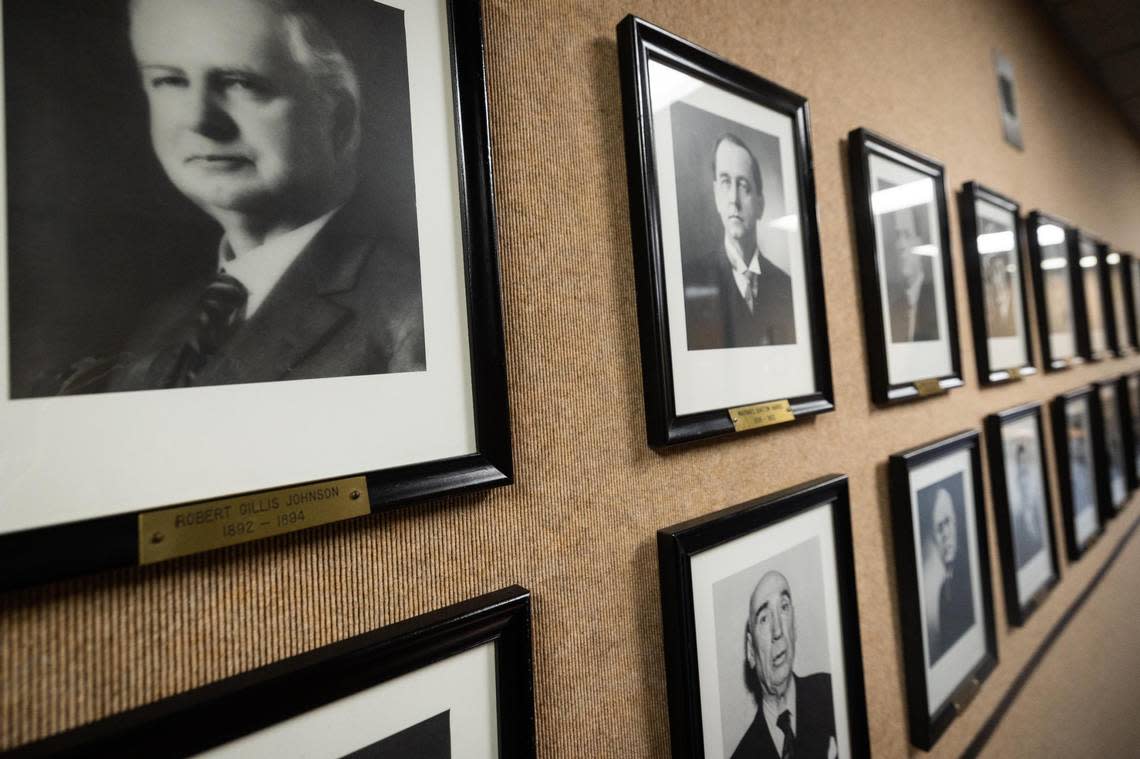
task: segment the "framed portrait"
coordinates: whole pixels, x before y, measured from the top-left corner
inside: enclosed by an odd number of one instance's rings
[[[3,5],[7,241],[0,253],[0,424],[6,432],[0,446],[0,564],[5,583],[34,582],[139,560],[138,516],[152,509],[352,476],[366,479],[355,488],[361,514],[448,492],[509,483],[512,472],[479,4],[446,0],[297,0],[285,11],[269,0],[210,4],[155,0],[48,3],[14,0]],[[234,538],[262,537],[260,521]],[[312,503],[305,524],[325,518]]]
[[[1137,489],[1140,485],[1140,373],[1130,373],[1121,376],[1118,381],[1118,393],[1121,399],[1122,424],[1125,452],[1125,467],[1128,477],[1130,489]]]
[[[1058,396],[1052,401],[1051,413],[1067,553],[1070,561],[1078,560],[1103,530],[1100,501],[1102,496],[1099,484],[1102,471],[1103,450],[1097,441],[1100,422],[1100,405],[1091,386],[1085,386]]]
[[[1107,298],[1104,287],[1106,280],[1101,273],[1103,265],[1103,244],[1093,236],[1076,228],[1069,237],[1069,253],[1071,277],[1077,305],[1077,329],[1085,359],[1091,361],[1103,360],[1111,355],[1109,337],[1109,325],[1110,313],[1107,308]]]
[[[1131,331],[1134,338],[1134,344],[1140,350],[1140,256],[1129,254],[1122,254],[1126,262],[1127,270],[1128,286],[1126,290],[1126,300],[1131,306],[1129,315]]]
[[[1128,464],[1125,453],[1122,418],[1125,413],[1121,403],[1126,400],[1120,396],[1118,380],[1114,379],[1095,383],[1100,406],[1101,428],[1100,442],[1102,446],[1105,471],[1103,477],[1098,478],[1103,521],[1116,515],[1126,503],[1129,493],[1129,478],[1127,472]]]
[[[1037,307],[1038,324],[1045,369],[1052,372],[1084,361],[1077,325],[1073,279],[1070,275],[1069,240],[1073,233],[1066,222],[1057,217],[1035,210],[1029,214],[1027,224],[1027,238],[1030,256],[1030,263]]]
[[[848,149],[863,298],[863,308],[873,401],[886,405],[962,386],[943,165],[863,128],[848,133]]]
[[[1136,338],[1132,316],[1133,305],[1130,301],[1131,294],[1128,279],[1130,264],[1128,255],[1105,246],[1102,252],[1104,264],[1102,268],[1103,279],[1102,288],[1106,295],[1112,317],[1109,321],[1109,340],[1112,351],[1118,358],[1132,354],[1136,347]]]
[[[967,431],[890,457],[889,477],[911,743],[924,750],[930,750],[952,721],[967,705],[998,661],[992,604],[978,433]]]
[[[673,756],[712,759],[779,756],[870,757],[855,584],[847,477],[831,475],[802,485],[658,531],[658,553]]]
[[[372,757],[415,757],[419,759],[449,759],[453,757],[535,757],[530,595],[525,589],[514,586],[333,644],[128,711],[14,750],[12,758],[120,756],[232,758],[257,756],[353,759]]]
[[[1021,226],[1019,205],[1014,201],[975,182],[969,182],[963,186],[958,198],[978,375],[982,384],[996,384],[1036,373],[1029,333],[1029,317],[1022,263]]]
[[[985,421],[986,440],[992,495],[1001,561],[1007,617],[1011,625],[1022,626],[1045,596],[1060,579],[1060,568],[1054,542],[1050,494],[1044,450],[1044,424],[1041,404],[1031,403],[989,415]]]
[[[784,421],[834,409],[827,336],[807,100],[639,18],[628,15],[617,28],[648,442],[655,448],[744,429],[731,410],[770,403]]]

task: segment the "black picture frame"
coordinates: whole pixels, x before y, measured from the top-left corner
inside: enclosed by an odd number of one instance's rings
[[[649,61],[658,61],[720,89],[787,116],[792,124],[807,307],[811,324],[810,344],[815,392],[786,399],[796,419],[835,410],[817,221],[808,100],[632,14],[617,26],[632,240],[648,445],[664,447],[731,433],[736,429],[726,408],[681,415],[677,413],[664,261],[657,162],[654,153],[653,115],[649,83]],[[753,403],[786,400],[759,391]]]
[[[853,757],[870,757],[870,749],[855,580],[848,481],[846,475],[830,475],[657,531],[657,542],[672,751],[674,757],[704,757],[704,733],[699,690],[692,566],[693,559],[701,553],[762,530],[830,501],[844,656],[849,730]]]
[[[1100,254],[1103,244],[1098,238],[1077,227],[1070,227],[1067,239],[1069,250],[1069,270],[1074,302],[1074,314],[1082,356],[1088,362],[1098,362],[1111,357],[1110,327],[1111,319],[1102,283],[1106,281],[1102,274],[1103,260]],[[1099,304],[1105,332],[1103,348],[1094,345],[1094,334],[1090,305],[1094,297]],[[1087,243],[1092,246],[1095,263],[1085,267],[1082,243]],[[1088,268],[1095,268],[1093,279],[1095,291],[1090,294],[1084,271]]]
[[[903,647],[909,732],[911,743],[922,750],[930,750],[954,720],[967,706],[973,695],[997,665],[998,655],[994,620],[979,434],[969,430],[912,449],[891,455],[889,461],[889,483],[899,599],[900,625]],[[964,450],[969,452],[976,532],[976,545],[982,616],[981,624],[984,641],[984,652],[980,659],[961,675],[943,703],[934,710],[930,708],[927,689],[928,671],[925,661],[923,611],[920,594],[920,571],[915,554],[917,524],[913,520],[914,507],[910,493],[911,472],[916,468]]]
[[[1126,285],[1126,303],[1128,304],[1129,330],[1132,340],[1133,346],[1140,350],[1140,256],[1130,252],[1120,254],[1127,260]]]
[[[1100,419],[1097,441],[1100,446],[1100,457],[1103,467],[1103,473],[1098,479],[1099,494],[1098,499],[1101,510],[1101,520],[1105,523],[1117,516],[1127,503],[1131,490],[1124,429],[1126,414],[1126,399],[1122,398],[1119,389],[1119,379],[1114,377],[1094,383]],[[1113,468],[1110,441],[1111,428],[1109,414],[1115,422],[1116,431],[1120,438],[1121,475],[1122,479],[1119,498],[1113,493],[1112,472]],[[1105,394],[1111,394],[1111,400],[1106,399]]]
[[[1119,257],[1120,276],[1122,277],[1124,308],[1126,323],[1125,327],[1117,330],[1118,337],[1124,340],[1127,347],[1133,352],[1140,350],[1140,334],[1138,334],[1137,313],[1137,294],[1134,288],[1134,273],[1137,269],[1138,265],[1133,254],[1117,250]]]
[[[1030,322],[1024,272],[1027,256],[1023,254],[1023,231],[1019,203],[977,182],[970,181],[964,185],[958,195],[960,221],[976,361],[979,380],[982,385],[997,385],[1037,373],[1030,332]],[[1000,367],[991,366],[988,342],[990,337],[987,325],[984,269],[978,243],[979,227],[976,210],[977,201],[986,202],[1011,213],[1014,220],[1012,257],[1017,261],[1018,275],[1015,285],[1020,291],[1021,307],[1019,316],[1024,327],[1023,344],[1026,360],[1020,366]]]
[[[1067,555],[1070,562],[1077,561],[1096,541],[1103,532],[1104,524],[1102,517],[1102,489],[1098,483],[1103,477],[1103,458],[1099,400],[1095,396],[1094,386],[1086,385],[1056,396],[1050,406],[1057,471],[1061,499],[1063,526]],[[1067,410],[1071,404],[1087,403],[1089,418],[1089,433],[1091,437],[1089,475],[1092,479],[1091,496],[1093,500],[1092,510],[1098,524],[1082,542],[1077,533],[1075,498],[1077,494],[1072,474],[1068,429]]]
[[[11,758],[110,756],[190,757],[483,645],[495,644],[495,678],[500,756],[522,759],[536,756],[531,631],[531,598],[528,590],[513,586],[310,651],[16,748]]]
[[[991,493],[997,533],[1007,619],[1012,626],[1023,626],[1029,618],[1060,580],[1061,572],[1056,546],[1052,513],[1052,501],[1045,448],[1045,427],[1043,410],[1040,403],[1032,402],[988,415],[984,423]],[[1042,496],[1044,503],[1044,538],[1053,568],[1053,576],[1034,593],[1024,604],[1020,602],[1013,519],[1009,495],[1009,473],[1006,466],[1003,438],[1003,425],[1026,418],[1032,418],[1036,429],[1038,448],[1040,455]]]
[[[1063,370],[1084,362],[1082,337],[1078,326],[1077,305],[1071,277],[1065,279],[1069,295],[1069,306],[1072,323],[1073,354],[1061,355],[1054,349],[1051,341],[1049,299],[1045,274],[1043,269],[1042,236],[1044,227],[1053,228],[1061,231],[1064,236],[1065,251],[1064,262],[1066,268],[1070,268],[1069,240],[1072,236],[1070,223],[1058,217],[1036,209],[1028,214],[1026,225],[1026,238],[1036,306],[1037,322],[1044,368],[1047,372]]]
[[[1118,380],[1118,393],[1121,401],[1122,429],[1126,461],[1126,471],[1128,475],[1130,491],[1140,488],[1140,372],[1130,372],[1120,376]]]
[[[447,1],[447,18],[452,64],[449,74],[453,94],[460,215],[466,284],[465,291],[476,449],[470,454],[366,472],[344,472],[337,477],[366,474],[371,513],[387,511],[439,496],[511,484],[514,478],[509,413],[486,83],[482,10],[479,2]],[[0,535],[0,589],[21,587],[139,563],[138,513],[120,514]],[[219,493],[218,498],[240,494]],[[307,484],[288,481],[289,486]]]
[[[963,386],[950,237],[945,186],[945,168],[939,161],[914,151],[866,128],[857,128],[848,133],[847,142],[857,243],[865,331],[873,402],[883,405],[924,397],[931,394],[920,383],[935,382],[937,391],[946,391]],[[881,307],[884,284],[879,276],[877,235],[875,231],[869,161],[873,154],[929,177],[933,182],[935,195],[934,199],[940,230],[939,243],[945,293],[946,319],[951,367],[949,373],[906,382],[890,383],[887,328]]]
[[[1132,354],[1134,350],[1134,340],[1130,316],[1131,312],[1128,300],[1128,284],[1125,277],[1128,272],[1128,262],[1124,254],[1114,250],[1107,244],[1101,244],[1098,249],[1098,257],[1100,261],[1101,289],[1103,294],[1107,325],[1109,349],[1115,357],[1121,358]],[[1113,286],[1115,280],[1118,286]]]

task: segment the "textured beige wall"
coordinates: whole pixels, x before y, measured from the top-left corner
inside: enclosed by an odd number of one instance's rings
[[[1034,207],[1070,217],[1126,249],[1140,250],[1140,145],[1029,2],[658,2],[486,0],[488,64],[517,485],[143,569],[114,572],[4,596],[0,621],[0,746],[12,746],[517,581],[535,593],[537,735],[542,757],[665,756],[668,740],[654,530],[834,471],[850,474],[858,588],[873,749],[879,757],[920,753],[908,747],[884,461],[891,453],[980,423],[986,413],[1062,392],[1087,381],[1140,367],[1140,358],[1120,360],[983,391],[976,384],[956,211],[950,207],[966,389],[908,406],[879,411],[869,401],[842,139],[852,127],[866,126],[946,162],[950,190],[973,178]],[[628,12],[636,13],[810,98],[822,250],[838,411],[791,427],[657,455],[645,442],[614,25]],[[968,744],[1041,639],[1107,556],[1138,508],[1134,505],[1079,564],[1065,569],[1062,583],[1026,628],[1011,632],[1005,623],[990,521],[1000,665],[933,753],[952,757]],[[1027,151],[1016,152],[1001,141],[990,52],[996,45],[1016,64]],[[1029,690],[1043,708],[1010,712],[1008,729],[1036,730],[1057,693]],[[1127,745],[1126,726],[1117,721],[1098,734],[1104,745]],[[1093,709],[1101,684],[1082,681],[1075,703]],[[1095,626],[1081,623],[1068,631],[1091,647],[1101,642]],[[1114,692],[1136,703],[1140,689],[1135,677],[1115,683]]]

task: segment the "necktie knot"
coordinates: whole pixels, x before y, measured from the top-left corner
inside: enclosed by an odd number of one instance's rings
[[[210,359],[233,334],[244,320],[249,293],[240,281],[222,271],[208,284],[199,299],[198,309],[186,341],[181,348],[163,387],[185,387],[193,384],[197,375]]]
[[[791,715],[790,710],[784,710],[779,716],[777,720],[777,726],[784,734],[784,738],[783,749],[781,753],[781,759],[792,759],[795,755],[794,742],[795,736],[791,724]]]

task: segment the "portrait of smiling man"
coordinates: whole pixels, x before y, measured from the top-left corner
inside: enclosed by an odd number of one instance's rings
[[[425,335],[411,163],[405,50],[381,51],[401,66],[390,72],[381,71],[369,46],[404,39],[400,12],[369,0],[323,3],[316,0],[126,0],[124,40],[135,65],[135,84],[145,96],[151,149],[147,160],[156,160],[170,185],[214,224],[214,242],[199,254],[210,259],[179,287],[139,296],[143,301],[113,350],[82,350],[38,380],[35,395],[142,390],[418,371],[426,369]],[[159,257],[151,266],[163,269],[164,249],[176,249],[176,240],[152,239],[139,257]],[[391,27],[387,40],[367,37],[378,24]],[[377,160],[388,151],[400,160]],[[403,97],[390,94],[394,81]],[[390,92],[377,92],[378,79]]]

